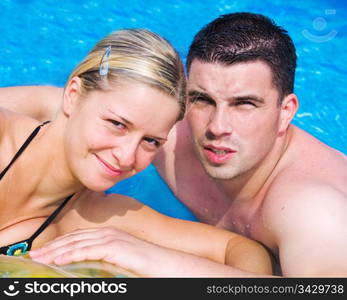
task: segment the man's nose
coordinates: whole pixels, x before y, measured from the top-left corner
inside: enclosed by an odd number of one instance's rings
[[[207,129],[207,136],[211,139],[213,139],[231,135],[232,132],[232,128],[230,120],[229,112],[226,110],[222,108],[216,108],[212,114],[211,114],[209,123]]]

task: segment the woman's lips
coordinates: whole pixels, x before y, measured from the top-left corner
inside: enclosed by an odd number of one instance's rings
[[[203,147],[204,153],[209,161],[214,164],[222,164],[229,160],[236,151],[230,148],[224,147],[217,147],[210,145],[208,145]]]
[[[117,177],[121,175],[122,175],[123,171],[116,169],[109,164],[105,161],[101,159],[98,155],[95,154],[96,157],[104,168],[106,172],[112,176]]]

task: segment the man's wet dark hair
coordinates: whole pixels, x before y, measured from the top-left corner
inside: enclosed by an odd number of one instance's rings
[[[209,63],[220,63],[224,65],[230,65],[235,63],[260,60],[266,63],[271,68],[273,75],[273,83],[278,90],[280,95],[280,101],[282,101],[283,97],[293,92],[294,88],[294,83],[296,63],[296,56],[294,43],[288,34],[286,30],[277,25],[269,18],[259,14],[249,13],[234,13],[221,16],[208,24],[197,33],[190,47],[187,59],[187,69],[188,75],[191,64],[194,59]]]

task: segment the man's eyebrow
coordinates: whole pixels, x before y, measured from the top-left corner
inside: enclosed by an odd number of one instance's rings
[[[248,95],[236,96],[228,98],[227,100],[230,101],[242,101],[249,100],[257,102],[262,104],[265,103],[265,100],[261,97],[251,94]],[[193,97],[191,98],[198,97],[203,97],[207,99],[207,100],[214,101],[212,97],[208,94],[207,93],[195,90],[192,90],[188,92],[188,97]]]
[[[194,98],[195,97],[203,97],[207,99],[207,100],[214,101],[212,97],[206,93],[205,92],[201,92],[196,90],[192,90],[188,92],[188,97]]]

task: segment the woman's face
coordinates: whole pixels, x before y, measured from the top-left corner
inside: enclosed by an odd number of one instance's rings
[[[160,146],[164,144],[170,130],[176,122],[180,110],[178,102],[172,97],[144,84],[124,80],[117,83],[112,90],[106,92],[102,91],[92,91],[83,99],[73,92],[69,94],[69,86],[66,91],[70,100],[63,106],[68,119],[66,129],[65,141],[68,165],[74,176],[84,185],[91,190],[98,191],[106,190],[119,181],[135,174],[147,167],[152,161]]]

